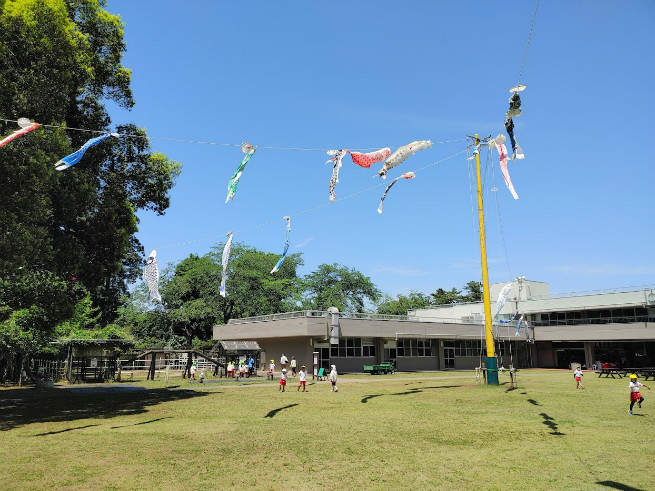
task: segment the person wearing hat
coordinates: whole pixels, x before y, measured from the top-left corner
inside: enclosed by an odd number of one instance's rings
[[[584,387],[581,381],[583,374],[579,366],[578,366],[574,372],[574,377],[576,381],[576,389],[584,389]]]
[[[284,367],[281,371],[281,376],[279,384],[279,391],[281,390],[283,393],[285,390],[287,379],[287,371]]]
[[[195,380],[195,373],[197,369],[197,361],[193,361],[191,368],[190,366],[189,375],[189,379],[191,380]]]
[[[267,373],[267,380],[269,376],[272,381],[274,379],[274,375],[275,363],[273,359],[270,360],[268,375]]]
[[[298,372],[299,380],[299,384],[297,390],[299,392],[301,385],[303,389],[303,392],[306,392],[306,367],[302,364],[299,374]]]
[[[329,375],[329,379],[332,384],[332,391],[337,393],[338,389],[338,388],[336,384],[337,380],[337,370],[335,365],[331,365],[331,370]]]
[[[630,390],[630,407],[628,411],[629,416],[633,414],[633,407],[636,401],[639,409],[644,399],[640,392],[640,389],[642,386],[648,388],[650,391],[650,387],[637,381],[637,374],[631,374],[629,386]]]

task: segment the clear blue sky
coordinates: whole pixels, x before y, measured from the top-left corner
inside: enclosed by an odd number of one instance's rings
[[[130,112],[110,107],[114,123],[133,122],[146,128],[151,136],[240,144],[244,140],[260,146],[315,148],[395,148],[415,140],[451,141],[476,133],[484,136],[501,134],[510,88],[517,82],[536,2],[532,1],[480,2],[413,1],[247,2],[132,0],[109,0],[108,10],[123,17],[127,50],[123,64],[131,69],[136,107]],[[541,1],[521,81],[529,87],[522,93],[523,115],[515,119],[515,133],[527,157],[508,164],[520,200],[513,200],[502,179],[495,151],[486,169],[485,204],[490,282],[505,282],[517,275],[549,283],[551,294],[655,283],[655,161],[651,142],[655,131],[655,66],[653,62],[655,1],[570,1]],[[292,215],[291,252],[302,252],[305,263],[301,275],[314,271],[319,264],[337,262],[360,270],[386,293],[432,292],[437,288],[460,288],[469,280],[481,280],[477,217],[466,153],[422,170],[411,181],[399,181],[386,198],[382,216],[375,212],[386,184],[405,171],[418,170],[466,149],[466,141],[436,145],[415,155],[390,172],[386,181],[373,177],[381,165],[364,170],[345,157],[335,203],[329,203],[330,164],[324,151],[258,150],[246,167],[234,200],[225,205],[227,183],[244,154],[236,147],[152,140],[152,147],[185,164],[165,216],[142,212],[138,237],[147,251],[157,248],[160,264],[179,261],[191,253],[203,255],[232,229],[236,240],[279,255],[284,245],[284,215]]]

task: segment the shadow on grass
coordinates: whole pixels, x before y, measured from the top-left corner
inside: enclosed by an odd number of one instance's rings
[[[645,490],[620,483],[613,481],[597,481],[596,484],[624,491],[645,491]]]
[[[401,396],[413,394],[417,394],[429,389],[438,389],[457,388],[462,386],[460,385],[446,385],[442,386],[435,386],[421,387],[413,388],[407,391],[389,394],[387,395],[397,396]],[[370,399],[383,396],[385,394],[376,394],[372,395],[366,396],[360,401],[363,403],[367,403]]]
[[[57,422],[68,422],[86,419],[107,419],[121,416],[142,414],[148,412],[148,407],[171,401],[184,400],[199,397],[205,397],[210,394],[197,391],[160,389],[122,390],[118,387],[106,386],[105,391],[100,387],[90,387],[82,389],[78,387],[74,389],[61,388],[45,391],[38,391],[27,389],[14,389],[0,391],[0,431],[6,431],[34,423]]]
[[[123,428],[131,426],[135,426],[147,424],[160,421],[165,419],[169,419],[173,418],[170,416],[166,416],[168,417],[163,417],[141,422],[128,425],[114,426],[111,427],[111,429]]]
[[[536,406],[540,406],[542,405],[535,400],[530,398],[531,399],[527,399],[528,402]]]
[[[555,419],[551,417],[545,413],[540,413],[540,417],[541,415],[544,419],[543,424],[547,426],[552,430],[550,433],[552,435],[562,436],[566,434],[559,432],[558,428],[558,424],[553,420]]]
[[[43,433],[32,435],[34,437],[40,436],[44,436],[58,434],[75,430],[85,429],[86,428],[100,426],[96,424],[90,424],[92,425],[87,425],[74,428],[70,428],[58,431],[54,431]]]
[[[265,417],[263,418],[272,418],[279,412],[285,409],[293,407],[299,405],[298,403],[296,403],[285,406],[269,411]]]

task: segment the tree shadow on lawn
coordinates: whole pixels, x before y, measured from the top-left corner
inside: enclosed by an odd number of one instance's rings
[[[35,391],[28,389],[13,389],[0,392],[0,431],[6,431],[34,423],[57,422],[66,422],[85,419],[107,419],[121,416],[142,414],[148,412],[148,407],[163,403],[200,397],[204,397],[210,394],[197,391],[161,389],[123,390],[112,389],[103,391],[99,388],[69,390],[65,388],[58,388],[53,390],[43,391]]]
[[[614,481],[597,481],[596,484],[616,489],[624,491],[646,491],[640,488],[637,488]]]
[[[44,436],[58,434],[75,430],[84,429],[86,428],[100,426],[96,424],[89,424],[91,425],[80,426],[82,427],[70,428],[58,431],[54,431],[43,433],[32,435],[30,436],[34,437],[39,436]]]
[[[157,422],[166,419],[172,419],[171,415],[166,417],[163,417],[150,420],[132,424],[126,425],[112,426],[111,429],[125,428],[125,427],[142,425]]]
[[[545,413],[540,413],[540,414],[544,419],[543,424],[547,426],[552,430],[550,434],[560,436],[565,435],[565,434],[558,431],[558,424],[553,420],[555,419],[551,417]]]
[[[285,409],[293,407],[299,405],[298,403],[294,403],[292,404],[275,409],[271,410],[264,418],[272,418],[279,412]]]
[[[408,391],[396,393],[388,394],[386,395],[392,395],[392,396],[416,394],[428,389],[438,389],[457,388],[462,386],[460,385],[447,385],[443,386],[432,386],[416,388],[411,389]],[[364,397],[361,401],[363,403],[367,403],[371,399],[377,397],[383,396],[385,394],[371,394],[373,395],[368,395]]]

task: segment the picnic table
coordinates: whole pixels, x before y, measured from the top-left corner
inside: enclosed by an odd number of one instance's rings
[[[382,373],[386,374],[389,373],[394,374],[394,369],[392,363],[382,363],[377,365],[364,365],[363,368],[364,372],[367,372],[371,374],[377,374]]]
[[[647,381],[649,377],[653,377],[654,380],[655,378],[655,367],[643,367],[641,368],[630,368],[625,370],[627,370],[642,377]]]
[[[599,374],[599,379],[604,374],[606,379],[610,376],[615,379],[617,374],[619,378],[623,378],[627,373],[626,369],[619,368],[613,367],[615,368],[602,368],[594,372]]]

